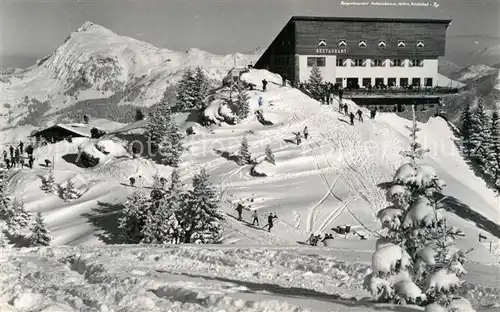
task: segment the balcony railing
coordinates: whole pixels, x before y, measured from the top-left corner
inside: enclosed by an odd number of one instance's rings
[[[456,94],[460,92],[460,88],[440,87],[412,88],[404,88],[401,87],[397,88],[392,88],[380,89],[376,88],[370,89],[343,89],[343,97],[370,96],[430,96],[445,95]]]

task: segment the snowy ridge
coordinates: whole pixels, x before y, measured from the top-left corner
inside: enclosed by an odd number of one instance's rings
[[[493,73],[497,71],[498,70],[494,68],[489,66],[480,64],[481,65],[471,65],[461,70],[457,73],[454,74],[456,80],[463,82],[465,81],[477,79],[486,75],[492,74]]]

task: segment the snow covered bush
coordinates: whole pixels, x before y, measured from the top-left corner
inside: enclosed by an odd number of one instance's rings
[[[119,220],[119,228],[122,229],[123,233],[124,240],[128,243],[139,243],[142,239],[142,233],[149,207],[150,203],[144,191],[138,188],[128,199],[124,206],[123,212],[123,216]]]
[[[177,110],[182,111],[197,109],[202,109],[206,106],[205,99],[207,97],[210,90],[210,85],[209,80],[203,69],[200,66],[194,69],[187,69],[178,85],[177,100],[176,106]]]
[[[41,212],[37,212],[36,218],[34,223],[31,229],[32,234],[30,238],[31,244],[34,246],[49,246],[50,244],[51,238],[52,240],[50,233],[46,227],[45,223],[42,216]]]
[[[250,109],[249,106],[249,100],[250,98],[246,91],[240,89],[238,94],[235,107],[234,112],[240,121],[245,119],[248,117]]]
[[[65,186],[59,185],[59,195],[63,200],[67,202],[71,200],[79,198],[80,195],[76,189],[72,181],[68,179]]]
[[[11,202],[10,198],[8,194],[9,194],[7,187],[8,181],[7,175],[7,171],[5,169],[0,171],[0,218],[5,219],[9,218],[8,217],[11,213]]]
[[[397,171],[387,190],[387,199],[392,205],[378,212],[378,217],[386,232],[385,236],[379,239],[372,260],[372,272],[365,280],[365,286],[379,301],[401,303],[414,303],[420,305],[427,305],[426,311],[441,311],[436,307],[449,305],[454,295],[461,286],[460,276],[465,273],[462,265],[465,261],[465,254],[454,246],[453,241],[458,236],[463,236],[462,232],[456,229],[447,227],[445,219],[438,213],[442,206],[441,202],[443,197],[440,192],[445,186],[431,167],[423,164],[419,161],[426,152],[417,141],[418,130],[413,106],[413,126],[408,128],[411,132],[411,149],[400,154],[409,158],[409,162],[401,166]]]
[[[247,141],[246,137],[243,137],[240,147],[240,148],[238,151],[238,164],[242,165],[246,164],[250,164],[252,160],[251,159],[251,154],[249,148],[248,139]]]
[[[53,170],[51,169],[46,176],[42,177],[42,181],[41,179],[42,184],[41,188],[45,193],[49,194],[54,193],[55,189],[55,180],[53,172]]]

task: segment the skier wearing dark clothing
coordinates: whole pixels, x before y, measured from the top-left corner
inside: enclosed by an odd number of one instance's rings
[[[18,146],[20,151],[21,156],[23,154],[23,150],[24,144],[21,140]]]
[[[354,120],[355,116],[352,112],[348,115],[350,116],[350,121],[351,125],[354,125]]]
[[[3,153],[4,162],[6,162],[7,159],[8,161],[8,155],[7,151],[4,150]]]
[[[256,210],[254,210],[252,214],[252,225],[255,225],[259,226],[259,224],[258,215]]]
[[[296,144],[299,145],[301,144],[301,136],[300,132],[298,132],[294,135],[296,135]]]
[[[266,79],[263,79],[262,82],[263,91],[266,91],[267,85],[268,83]]]
[[[243,205],[240,203],[238,203],[237,207],[235,209],[238,213],[238,220],[242,220]]]
[[[133,187],[135,183],[135,178],[134,177],[130,177],[129,180],[131,186]]]
[[[29,145],[26,149],[26,154],[27,152],[28,156],[32,156],[33,154],[34,149],[32,145]]]
[[[14,156],[14,149],[11,145],[9,148],[10,152],[10,156],[13,160]]]
[[[303,131],[304,138],[307,140],[308,138],[308,128],[306,125]]]
[[[340,86],[338,93],[339,91],[339,101],[342,102],[343,92],[342,86],[341,88]]]
[[[363,119],[362,112],[359,108],[356,114],[358,115],[358,118],[360,122],[364,122]]]
[[[15,151],[15,160],[16,164],[18,164],[20,160],[20,153],[18,148],[16,148]]]
[[[344,113],[347,117],[348,113],[348,105],[346,104],[344,104]]]
[[[274,219],[278,218],[277,217],[276,215],[273,215],[273,213],[270,213],[268,217],[268,224],[265,226],[268,226],[268,232],[270,232],[270,231],[273,226]]]
[[[4,160],[8,170],[9,168],[10,170],[11,166],[9,158],[8,158],[4,159]]]
[[[29,168],[32,169],[33,167],[34,159],[32,155],[30,155],[28,160]]]

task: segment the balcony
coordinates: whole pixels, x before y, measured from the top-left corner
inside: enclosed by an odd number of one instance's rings
[[[371,98],[435,98],[459,93],[461,89],[457,88],[441,87],[413,88],[394,87],[382,89],[378,88],[368,89],[364,88],[356,89],[343,89],[343,98],[356,99],[362,98],[366,99]]]

